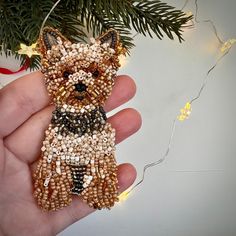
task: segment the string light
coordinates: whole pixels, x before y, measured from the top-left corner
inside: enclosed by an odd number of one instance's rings
[[[123,192],[118,196],[119,200],[120,204],[121,203],[127,200],[130,195],[130,193],[131,193],[129,189]]]
[[[221,45],[220,50],[222,54],[216,61],[214,65],[208,70],[204,79],[196,96],[191,99],[190,102],[187,102],[184,107],[180,110],[180,114],[173,120],[173,124],[171,130],[171,132],[168,145],[165,154],[161,158],[154,162],[146,164],[143,169],[143,172],[141,180],[140,180],[131,188],[122,195],[122,199],[125,200],[129,197],[130,193],[136,188],[144,181],[146,170],[162,163],[168,155],[171,148],[172,140],[174,136],[175,132],[176,122],[177,120],[181,122],[184,121],[189,118],[190,115],[192,110],[192,104],[201,97],[201,95],[204,89],[207,84],[209,75],[216,67],[219,63],[229,52],[236,43],[236,39],[232,38],[226,41],[224,41],[219,37],[216,26],[215,26],[213,21],[208,19],[208,20],[199,21],[198,18],[198,0],[195,0],[195,22],[198,23],[210,23],[213,29],[213,31],[220,44]],[[189,1],[190,0],[186,0],[181,10],[183,10],[187,5]],[[187,12],[186,14],[187,16],[192,15],[192,12]]]
[[[193,13],[190,11],[189,11],[185,13],[185,16],[188,17],[193,16]]]
[[[224,42],[220,49],[221,52],[224,53],[230,50],[235,43],[236,43],[236,39],[235,38],[231,38],[233,39],[230,39]]]
[[[177,118],[179,121],[183,121],[189,118],[189,117],[191,113],[192,107],[191,108],[191,103],[189,102],[187,102],[184,107],[184,109],[183,107],[180,111],[180,115],[177,116]]]
[[[122,54],[120,56],[119,54],[119,59],[120,67],[122,68],[126,66],[128,62],[127,57],[126,55]]]

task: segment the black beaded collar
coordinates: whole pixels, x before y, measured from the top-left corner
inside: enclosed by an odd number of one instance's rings
[[[76,134],[80,137],[86,133],[90,135],[92,134],[94,130],[98,130],[102,129],[105,124],[106,118],[107,120],[106,114],[103,108],[101,107],[97,107],[94,109],[90,111],[86,111],[83,113],[79,113],[64,111],[63,112],[61,108],[57,107],[53,114],[51,122],[53,127],[58,127],[58,133],[66,135],[70,133]]]

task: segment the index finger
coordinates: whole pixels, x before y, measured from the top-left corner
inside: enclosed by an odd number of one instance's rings
[[[49,102],[49,97],[46,89],[44,83],[43,74],[40,72],[34,72],[16,80],[0,90],[0,109],[1,113],[0,120],[0,136],[4,137],[8,135],[12,132],[23,123],[33,114],[47,106]]]

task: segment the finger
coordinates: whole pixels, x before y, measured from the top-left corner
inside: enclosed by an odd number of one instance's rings
[[[39,72],[34,72],[16,80],[5,87],[0,91],[0,108],[1,112],[0,121],[0,136],[4,137],[8,135],[12,132],[33,114],[38,111],[45,107],[49,103],[49,99],[44,83],[43,74]]]
[[[109,118],[108,121],[116,131],[116,144],[120,143],[122,141],[138,131],[140,128],[142,124],[142,119],[140,113],[134,109],[130,108],[127,108],[120,111],[114,115]]]
[[[32,163],[38,158],[40,154],[40,150],[44,136],[44,132],[46,128],[47,128],[51,118],[51,113],[53,108],[52,106],[44,109],[33,116],[12,134],[4,139],[4,143],[7,148],[24,162]],[[141,124],[141,116],[136,110],[132,109],[124,109],[116,114],[109,118],[108,121],[116,130],[116,143],[120,142],[134,133],[140,128]]]
[[[91,213],[95,210],[91,208],[79,198],[77,197],[73,200],[71,205],[55,213],[52,217],[50,222],[52,226],[54,234],[55,233],[56,234],[60,232],[70,225]],[[134,167],[130,164],[123,164],[118,167],[118,173],[119,191],[120,193],[124,191],[130,186],[132,185],[136,177],[136,171]]]
[[[136,87],[135,83],[132,78],[126,75],[121,75],[123,76],[117,76],[117,78],[115,80],[115,84],[112,91],[112,95],[108,98],[104,107],[105,111],[108,112],[116,108],[130,100],[135,94],[136,92]]]
[[[11,133],[24,122],[33,114],[39,111],[48,105],[49,101],[49,97],[45,86],[43,74],[40,72],[33,72],[11,83],[0,91],[0,108],[1,112],[0,121],[0,137],[5,137]],[[109,111],[114,108],[122,104],[130,99],[134,96],[136,90],[135,85],[133,81],[130,77],[126,76],[118,76],[115,80],[114,90],[114,94],[110,96],[105,107],[106,111]]]

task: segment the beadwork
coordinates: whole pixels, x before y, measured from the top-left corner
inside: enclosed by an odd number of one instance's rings
[[[71,204],[73,194],[79,195],[90,206],[96,209],[111,208],[118,199],[117,163],[114,156],[115,148],[115,131],[110,124],[106,122],[106,115],[103,109],[104,103],[110,94],[114,81],[113,79],[120,65],[118,57],[122,52],[122,47],[119,42],[119,36],[115,30],[110,30],[106,33],[97,39],[91,39],[91,44],[72,43],[60,34],[57,30],[47,27],[45,27],[39,39],[39,46],[42,56],[42,71],[45,76],[45,80],[48,92],[51,97],[55,107],[49,127],[45,132],[45,138],[41,150],[41,157],[38,162],[36,170],[33,176],[34,182],[34,195],[39,206],[44,210],[56,210]]]

